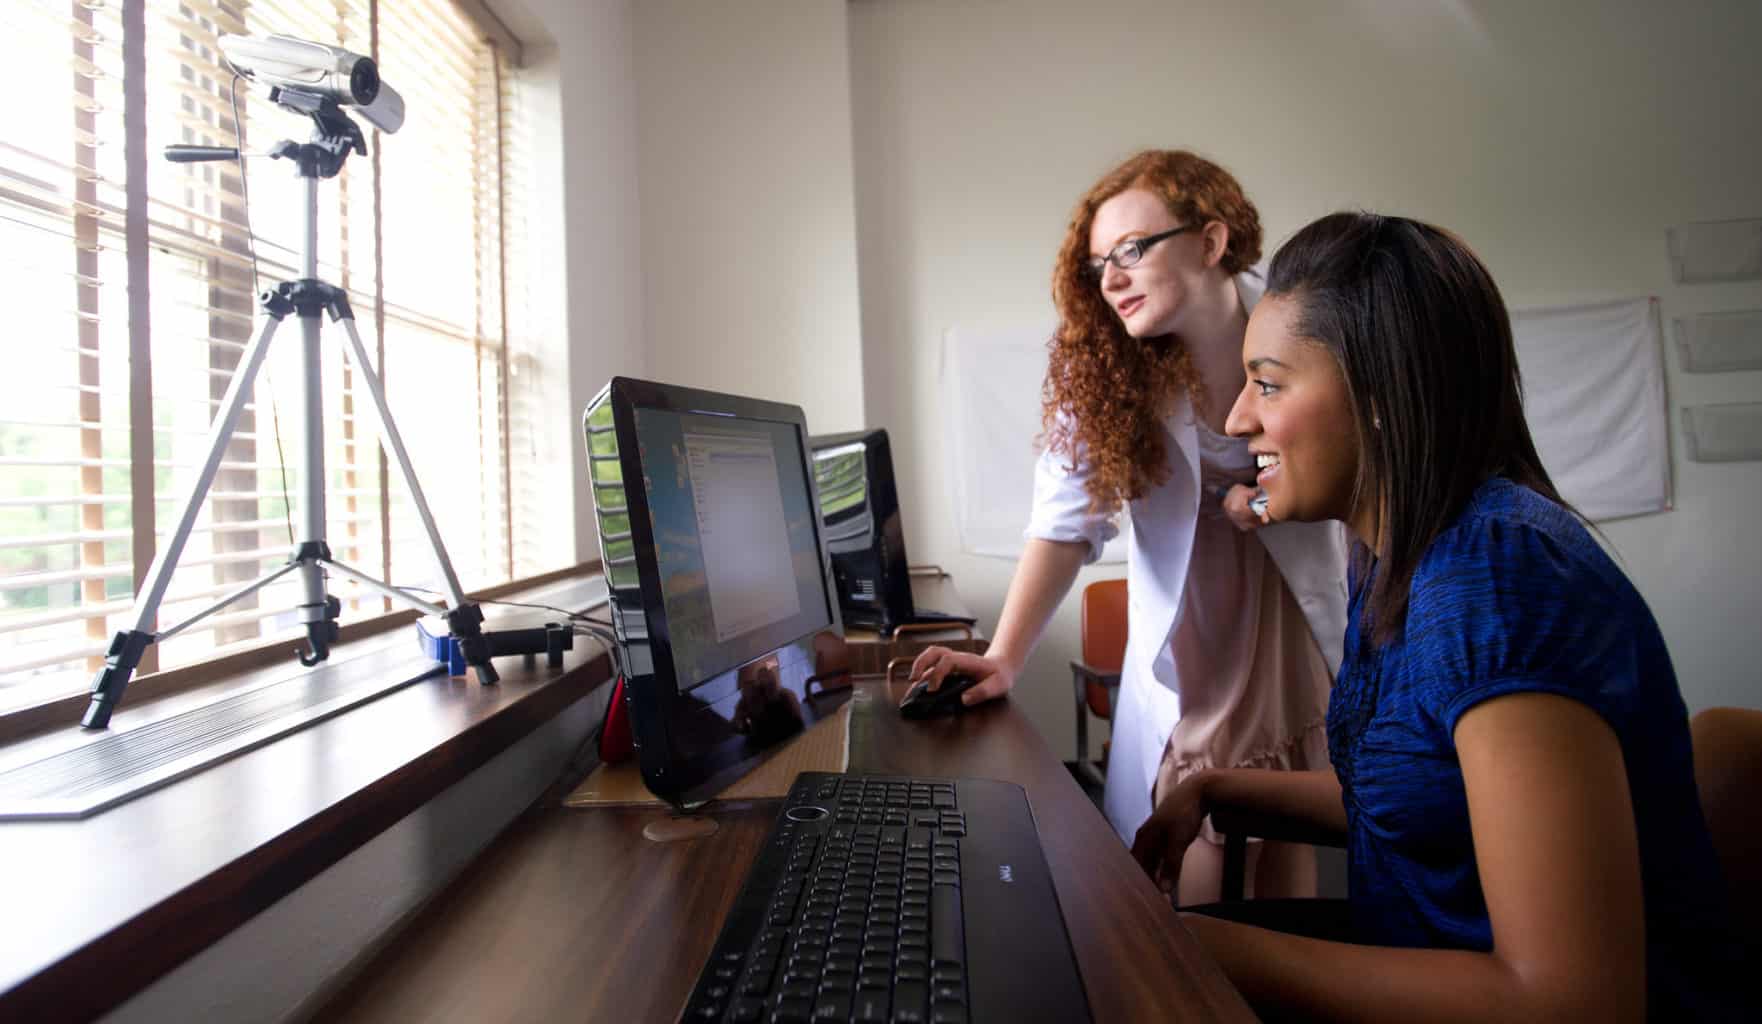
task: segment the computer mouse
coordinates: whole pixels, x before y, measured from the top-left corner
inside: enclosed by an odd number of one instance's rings
[[[899,705],[900,712],[905,718],[922,719],[957,713],[967,709],[960,696],[979,682],[976,677],[958,672],[951,672],[944,678],[940,687],[934,691],[930,691],[928,679],[913,685]]]

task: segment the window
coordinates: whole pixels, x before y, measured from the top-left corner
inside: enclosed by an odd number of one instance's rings
[[[453,0],[9,0],[0,14],[0,61],[30,87],[30,102],[14,97],[0,139],[0,293],[10,321],[0,391],[0,707],[79,691],[98,667],[112,634],[132,625],[133,593],[186,500],[232,371],[265,320],[255,309],[252,249],[262,287],[299,275],[304,193],[289,164],[263,155],[279,139],[307,140],[310,122],[269,102],[266,87],[237,83],[246,182],[234,162],[171,164],[159,155],[167,144],[234,145],[232,76],[219,59],[217,35],[282,33],[371,54],[409,106],[404,128],[388,137],[359,117],[370,151],[319,185],[319,276],[348,290],[360,333],[382,374],[389,403],[462,584],[471,589],[558,567],[557,548],[522,532],[540,506],[538,475],[516,471],[541,365],[522,337],[526,300],[510,273],[523,267],[521,84],[505,52]],[[301,484],[300,327],[291,316],[277,334],[158,614],[161,630],[283,563],[291,550]],[[336,560],[403,586],[439,585],[429,546],[400,477],[379,448],[377,420],[339,328],[325,321],[322,380],[327,539]],[[290,575],[149,650],[140,672],[188,663],[232,647],[296,634],[297,584]],[[329,591],[344,601],[344,621],[387,610],[386,600],[333,575]]]

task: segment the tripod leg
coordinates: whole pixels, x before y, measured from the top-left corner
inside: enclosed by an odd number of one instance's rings
[[[156,639],[153,629],[160,604],[243,409],[250,396],[254,380],[282,318],[272,313],[266,319],[256,338],[250,343],[238,364],[211,429],[208,454],[199,471],[192,493],[181,511],[175,529],[157,553],[135,601],[135,627],[116,634],[107,653],[104,666],[96,673],[91,688],[91,701],[81,723],[85,729],[106,729],[115,706],[120,699],[147,645]]]
[[[336,318],[345,330],[357,371],[361,374],[377,411],[384,440],[404,479],[427,535],[445,586],[451,610],[446,617],[450,627],[459,640],[467,662],[476,669],[479,682],[486,685],[497,682],[499,677],[490,661],[489,649],[481,630],[483,618],[480,608],[467,600],[445,550],[431,512],[385,400],[383,387],[373,367],[350,314]]]
[[[302,335],[302,374],[300,380],[300,399],[303,415],[302,490],[295,560],[299,562],[302,597],[297,613],[307,632],[308,649],[298,657],[302,665],[310,667],[326,659],[339,634],[340,601],[330,596],[322,563],[330,554],[326,541],[325,472],[322,387],[321,306],[299,305],[299,319]]]

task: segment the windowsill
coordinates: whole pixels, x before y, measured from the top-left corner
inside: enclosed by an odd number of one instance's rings
[[[610,676],[610,663],[598,641],[578,636],[561,669],[525,666],[520,658],[499,658],[500,685],[486,689],[470,679],[426,678],[81,821],[0,822],[5,872],[0,877],[0,905],[8,908],[8,927],[0,932],[0,1019],[84,1019],[102,1014],[340,860],[593,690]],[[126,697],[112,725],[117,732],[195,707],[246,686],[287,678],[301,670],[290,661],[135,705]],[[0,768],[32,761],[78,744],[83,738],[70,718],[66,728],[0,745]],[[413,664],[423,658],[405,629],[337,646],[332,661],[403,646]],[[576,608],[597,581],[578,579],[568,586],[549,586],[535,600]],[[489,624],[529,625],[544,614],[489,607]]]

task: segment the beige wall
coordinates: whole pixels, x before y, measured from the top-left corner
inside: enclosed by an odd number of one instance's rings
[[[800,404],[814,432],[856,429],[864,425],[845,5],[837,0],[771,0],[730,4],[692,0],[646,0],[634,5],[644,320],[648,369],[657,379]]]
[[[1144,146],[1186,146],[1210,155],[1237,173],[1263,213],[1269,249],[1313,217],[1348,206],[1425,218],[1460,231],[1489,264],[1513,306],[1656,294],[1665,314],[1762,306],[1762,284],[1673,286],[1663,236],[1673,222],[1762,215],[1762,63],[1762,6],[1753,2],[1333,3],[928,2],[860,0],[851,6],[851,65],[868,420],[893,432],[912,558],[946,565],[991,625],[1013,566],[962,554],[940,472],[936,352],[947,327],[1046,323],[1050,262],[1074,198],[1113,162]],[[1702,465],[1686,462],[1676,441],[1677,510],[1604,527],[1663,626],[1689,705],[1762,704],[1762,648],[1754,622],[1762,603],[1762,548],[1753,525],[1762,495],[1762,464]],[[1072,745],[1066,662],[1076,648],[1075,600],[1063,609],[1034,663],[1035,685],[1020,697],[1058,750]],[[1669,357],[1673,430],[1682,404],[1762,399],[1762,374],[1683,375]]]

